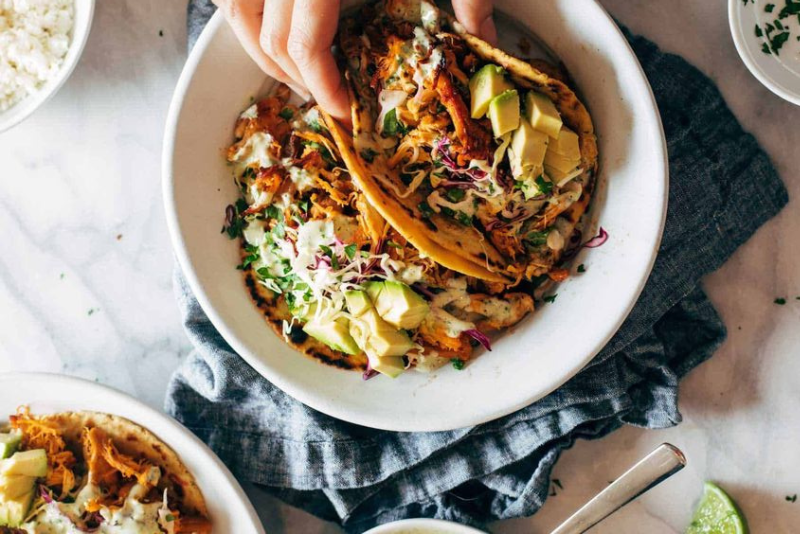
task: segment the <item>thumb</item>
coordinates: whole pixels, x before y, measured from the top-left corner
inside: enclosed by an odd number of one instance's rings
[[[479,37],[493,45],[497,45],[497,31],[494,23],[493,14],[493,0],[453,0],[452,3],[457,18],[465,27],[467,31]]]

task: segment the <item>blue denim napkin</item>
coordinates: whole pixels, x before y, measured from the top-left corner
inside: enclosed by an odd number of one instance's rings
[[[561,452],[580,439],[597,439],[626,424],[649,428],[667,428],[682,421],[677,407],[678,381],[693,368],[710,357],[725,339],[726,329],[699,285],[702,276],[718,268],[746,240],[788,202],[787,193],[769,159],[751,135],[743,131],[711,81],[680,57],[664,53],[646,39],[626,34],[654,89],[663,120],[670,154],[670,202],[665,233],[655,268],[637,305],[612,341],[587,367],[556,392],[518,412],[488,424],[446,432],[426,433],[393,433],[360,427],[328,417],[299,403],[265,380],[231,350],[204,314],[179,272],[176,276],[176,289],[187,333],[196,348],[171,380],[165,409],[202,438],[241,479],[262,485],[275,495],[322,518],[340,523],[350,532],[361,532],[377,524],[408,517],[433,517],[478,525],[537,512],[547,498],[551,471]],[[208,0],[193,0],[189,7],[190,36],[195,38],[213,11]]]

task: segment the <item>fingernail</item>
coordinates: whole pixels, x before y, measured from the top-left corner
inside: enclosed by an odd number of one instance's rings
[[[495,24],[492,16],[491,15],[485,19],[481,25],[480,30],[480,37],[484,40],[493,45],[497,45],[497,32]]]
[[[295,83],[286,83],[290,88],[294,92],[302,98],[302,99],[307,101],[311,99],[311,95],[309,91],[305,87],[298,85]]]

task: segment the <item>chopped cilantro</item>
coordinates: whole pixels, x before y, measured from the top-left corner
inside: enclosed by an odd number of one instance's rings
[[[534,231],[530,232],[525,236],[524,241],[530,245],[535,247],[544,245],[547,241],[547,237],[550,231],[551,230],[547,229],[543,231]]]
[[[398,249],[400,249],[403,247],[397,243],[393,241],[390,240],[385,243],[386,245],[387,246]],[[797,298],[800,299],[800,297]]]
[[[386,114],[384,118],[383,133],[383,137],[388,137],[395,136],[399,134],[404,134],[408,131],[403,123],[397,118],[397,111],[396,108]]]
[[[345,247],[345,255],[346,255],[348,259],[352,260],[355,256],[357,250],[357,246],[354,244],[350,244]]]
[[[321,154],[324,159],[330,162],[335,162],[333,157],[327,148],[320,144],[316,142],[310,141],[303,141],[302,144],[312,149],[317,151]]]
[[[434,210],[431,207],[427,202],[424,201],[417,205],[419,209],[423,218],[430,218],[434,214]]]
[[[771,38],[770,43],[770,48],[775,55],[780,55],[780,50],[790,37],[790,33],[787,31],[778,34]]]
[[[454,369],[459,370],[459,371],[464,369],[465,363],[463,360],[456,358],[451,358],[451,363]]]
[[[785,298],[776,298],[774,301],[775,304],[780,305],[785,305],[787,302]]]
[[[760,38],[761,37],[763,36],[763,32],[759,26],[760,25],[756,24],[755,29],[755,36]]]
[[[786,495],[785,500],[789,502],[794,503],[797,501],[797,494],[795,494],[790,496]]]
[[[540,192],[545,195],[549,195],[552,191],[553,187],[553,183],[545,179],[543,175],[540,175],[535,179],[535,183]]]
[[[303,213],[308,213],[310,206],[310,204],[308,200],[304,200],[299,203],[299,207]]]
[[[173,522],[175,519],[175,517],[171,514],[167,514],[165,517],[167,522]]]
[[[368,162],[371,163],[373,162],[376,155],[378,155],[378,152],[370,148],[368,148],[361,151],[360,154],[362,158],[363,159]]]
[[[776,29],[780,30],[784,30],[784,27],[780,20],[775,20],[774,24],[775,24]]]
[[[775,4],[769,3],[765,5],[764,11],[768,13],[772,13],[773,12],[775,8]]]
[[[586,269],[584,264],[580,264],[577,268],[577,272],[579,273],[583,273],[586,272]]]
[[[549,303],[554,303],[558,295],[559,294],[552,294],[554,295],[545,296],[543,299],[544,302]]]
[[[241,178],[244,179],[250,179],[255,178],[256,174],[255,170],[251,167],[247,167],[243,172]]]
[[[311,130],[317,133],[319,133],[323,130],[319,122],[315,119],[308,123]]]
[[[446,193],[447,198],[452,202],[460,202],[464,197],[466,193],[463,189],[451,188]]]
[[[459,210],[456,214],[456,218],[461,225],[467,226],[471,226],[473,221],[472,216]]]
[[[260,259],[260,254],[259,247],[250,245],[246,245],[245,248],[246,255],[243,259],[242,263],[236,268],[240,270],[245,270],[254,262]]]
[[[762,52],[769,55],[771,52],[768,44],[766,43],[762,43]]]
[[[287,107],[288,108],[284,108],[280,111],[279,116],[285,120],[288,121],[293,118],[294,114],[294,113],[291,109]]]
[[[99,311],[99,308],[90,308],[87,313],[88,316],[92,316],[94,314]]]

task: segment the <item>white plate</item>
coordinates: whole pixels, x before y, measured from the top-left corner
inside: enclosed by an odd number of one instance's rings
[[[205,498],[215,533],[260,534],[265,532],[253,508],[243,490],[233,476],[211,450],[189,431],[172,419],[152,409],[140,402],[113,389],[80,379],[57,375],[32,373],[12,373],[0,375],[0,420],[5,420],[8,415],[15,413],[19,406],[28,405],[34,414],[44,414],[68,411],[96,411],[124,417],[148,429],[175,450],[188,469],[194,476]]]
[[[56,94],[72,73],[82,54],[91,29],[95,6],[95,0],[75,0],[74,22],[69,50],[66,55],[58,74],[45,84],[35,93],[30,94],[16,105],[4,112],[0,112],[0,133],[11,128],[31,115],[40,107]]]
[[[483,531],[478,530],[471,527],[452,522],[430,519],[410,519],[390,523],[376,527],[363,534],[483,534]]]
[[[236,265],[239,261],[238,244],[220,234],[225,208],[238,194],[222,154],[232,140],[233,122],[254,96],[263,94],[266,79],[244,52],[219,14],[210,22],[192,53],[180,78],[168,119],[163,157],[164,197],[172,242],[181,266],[199,302],[221,334],[250,365],[281,389],[308,405],[332,416],[370,427],[402,431],[434,431],[474,425],[511,413],[548,394],[579,371],[608,341],[623,322],[644,286],[657,252],[666,212],[668,174],[664,134],[650,88],[633,53],[609,15],[594,0],[497,0],[496,7],[527,26],[568,66],[593,116],[599,136],[602,182],[593,209],[612,237],[604,247],[582,252],[575,261],[586,264],[587,272],[559,286],[557,302],[545,306],[495,342],[493,352],[483,354],[460,372],[448,366],[430,375],[409,372],[394,380],[379,377],[364,383],[359,374],[332,369],[298,354],[273,333],[251,301]]]
[[[762,48],[767,41],[765,35],[756,36],[756,24],[761,28],[763,34],[766,23],[773,23],[782,7],[786,5],[785,0],[779,0],[771,2],[775,7],[773,13],[767,13],[764,8],[771,3],[764,0],[748,0],[746,5],[743,0],[729,0],[729,21],[732,35],[738,52],[747,67],[760,82],[777,95],[794,104],[800,105],[800,43],[797,39],[800,34],[800,22],[796,14],[781,21],[790,31],[790,36],[778,55],[763,53]]]

